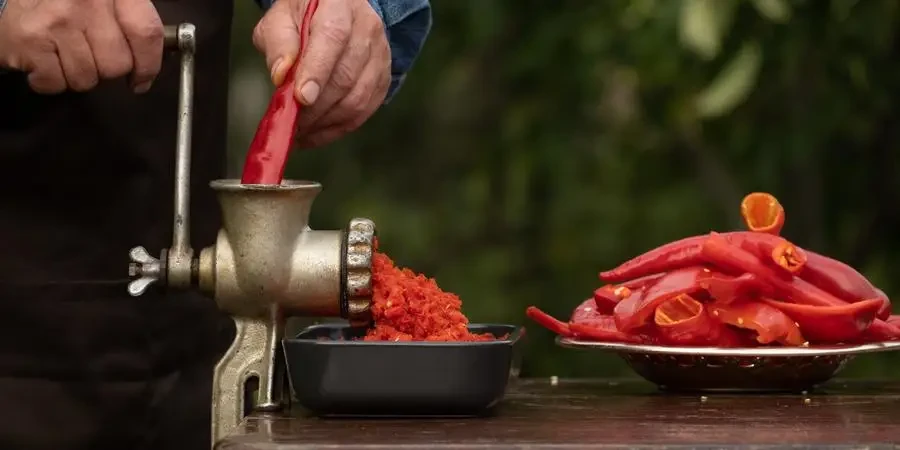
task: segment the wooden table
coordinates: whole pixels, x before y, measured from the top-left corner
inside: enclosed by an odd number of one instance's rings
[[[256,416],[246,419],[237,433],[219,443],[219,450],[395,449],[512,449],[723,448],[774,448],[792,444],[794,448],[895,449],[900,445],[900,382],[835,382],[813,393],[789,395],[675,395],[659,393],[652,385],[635,381],[561,380],[555,385],[546,379],[520,380],[511,387],[505,401],[491,417],[471,419],[366,420],[276,416]]]

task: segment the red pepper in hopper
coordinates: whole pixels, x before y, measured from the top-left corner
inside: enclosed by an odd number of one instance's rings
[[[281,184],[285,168],[293,143],[299,117],[300,106],[294,95],[294,77],[309,36],[309,26],[319,0],[310,0],[305,11],[300,29],[300,53],[294,66],[287,73],[285,80],[276,88],[267,110],[260,123],[251,144],[246,158],[241,181],[244,184]]]
[[[729,325],[754,331],[757,335],[756,340],[762,344],[768,344],[776,342],[793,346],[801,346],[806,342],[798,326],[793,319],[781,311],[766,304],[755,301],[737,301],[729,304],[725,304],[716,302],[709,305],[709,310],[713,317]]]
[[[757,192],[746,195],[741,203],[741,215],[749,231],[759,232],[774,235],[779,235],[784,224],[785,220],[785,213],[784,209],[778,200],[772,194]]]
[[[846,342],[859,337],[872,323],[881,304],[879,300],[875,299],[839,306],[815,306],[781,302],[765,298],[759,300],[783,312],[797,323],[809,341],[816,343],[831,343]]]

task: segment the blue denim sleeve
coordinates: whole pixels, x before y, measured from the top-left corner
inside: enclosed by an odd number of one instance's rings
[[[391,84],[385,102],[386,103],[395,95],[403,83],[407,74],[411,69],[429,34],[432,24],[431,6],[429,0],[368,0],[373,9],[378,13],[385,25],[386,31],[392,54]],[[254,0],[263,8],[269,8],[275,0]]]

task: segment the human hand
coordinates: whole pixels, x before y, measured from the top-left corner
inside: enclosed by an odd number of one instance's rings
[[[149,89],[160,69],[163,49],[164,31],[159,15],[150,0],[8,0],[6,9],[0,17],[0,67],[26,72],[31,88],[38,93],[53,94],[67,90],[86,91],[95,87],[100,80],[118,78],[131,74],[130,83],[135,92],[142,93]]]
[[[301,147],[315,147],[325,145],[360,127],[384,103],[391,79],[391,54],[383,22],[366,0],[321,0],[310,24],[307,45],[295,76],[295,97],[305,108],[301,111],[297,134]],[[299,52],[299,28],[309,0],[277,0],[254,29],[253,39],[255,46],[264,54],[273,82],[277,86],[283,83]]]

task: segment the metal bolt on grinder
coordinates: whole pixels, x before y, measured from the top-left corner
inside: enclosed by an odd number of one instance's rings
[[[287,317],[344,317],[353,325],[364,326],[369,323],[372,288],[371,270],[375,233],[375,224],[367,219],[352,219],[346,229],[337,231],[311,230],[308,224],[311,206],[322,186],[317,182],[286,180],[281,185],[245,185],[234,179],[213,180],[209,185],[217,193],[224,223],[215,243],[195,253],[190,244],[190,173],[196,31],[195,25],[185,23],[166,27],[166,49],[180,51],[180,82],[178,106],[173,229],[172,245],[155,256],[139,245],[131,250],[129,294],[139,297],[153,284],[170,289],[194,289],[213,298],[218,307],[232,316],[236,326],[236,337],[214,369],[212,404],[212,441],[213,445],[237,427],[247,411],[279,411],[289,401],[281,345]],[[253,380],[258,382],[256,399],[248,398],[248,386]]]

